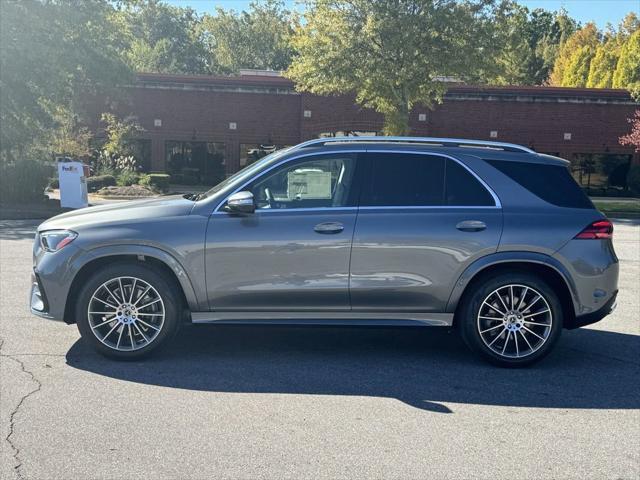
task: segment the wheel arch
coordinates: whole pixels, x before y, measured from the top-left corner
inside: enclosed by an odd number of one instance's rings
[[[110,246],[89,251],[87,255],[76,260],[74,267],[76,272],[70,285],[65,303],[64,316],[64,322],[70,324],[75,323],[74,314],[74,308],[80,287],[93,272],[100,268],[117,262],[128,263],[136,263],[149,266],[163,273],[175,286],[186,307],[193,312],[198,310],[198,299],[190,280],[181,264],[170,254],[154,247],[142,246],[135,246],[131,249],[127,246]]]
[[[458,279],[448,301],[447,308],[447,313],[454,313],[454,327],[457,320],[459,308],[463,303],[465,295],[472,291],[474,285],[485,277],[505,272],[520,271],[535,274],[548,283],[558,294],[562,307],[566,325],[570,325],[575,318],[579,303],[576,287],[569,274],[560,262],[547,255],[527,252],[504,252],[481,258],[468,267]]]

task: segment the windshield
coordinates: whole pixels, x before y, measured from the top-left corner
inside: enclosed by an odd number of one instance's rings
[[[254,163],[245,167],[216,185],[206,192],[198,196],[198,201],[209,197],[221,191],[230,185],[236,182],[240,182],[242,179],[247,178],[267,164],[283,155],[285,153],[291,149],[289,148],[278,150],[266,156]]]

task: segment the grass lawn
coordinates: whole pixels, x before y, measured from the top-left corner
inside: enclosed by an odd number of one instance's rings
[[[627,214],[631,216],[640,216],[640,199],[636,200],[628,201],[600,201],[594,200],[593,202],[598,210],[608,215],[613,214]]]

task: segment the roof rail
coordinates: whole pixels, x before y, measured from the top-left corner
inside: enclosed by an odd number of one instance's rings
[[[305,148],[307,147],[332,143],[394,143],[417,144],[426,144],[436,146],[453,147],[482,148],[504,150],[504,151],[528,153],[536,153],[534,150],[520,145],[510,143],[465,139],[426,137],[408,137],[386,136],[344,136],[342,137],[328,137],[310,140],[299,144],[295,149]]]

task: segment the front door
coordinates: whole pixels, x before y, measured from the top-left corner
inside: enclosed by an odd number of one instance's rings
[[[470,263],[479,257],[496,251],[502,228],[502,212],[496,199],[479,180],[464,166],[455,160],[438,155],[387,152],[366,154],[362,159],[368,166],[367,180],[363,182],[359,213],[353,243],[351,266],[351,298],[353,311],[444,312],[450,294],[459,276]]]
[[[349,264],[352,238],[357,214],[356,154],[329,153],[312,155],[288,161],[264,173],[240,190],[252,191],[256,205],[256,213],[245,215],[230,214],[221,209],[211,215],[206,236],[206,280],[210,309],[217,311],[344,311],[350,309],[349,294]]]

